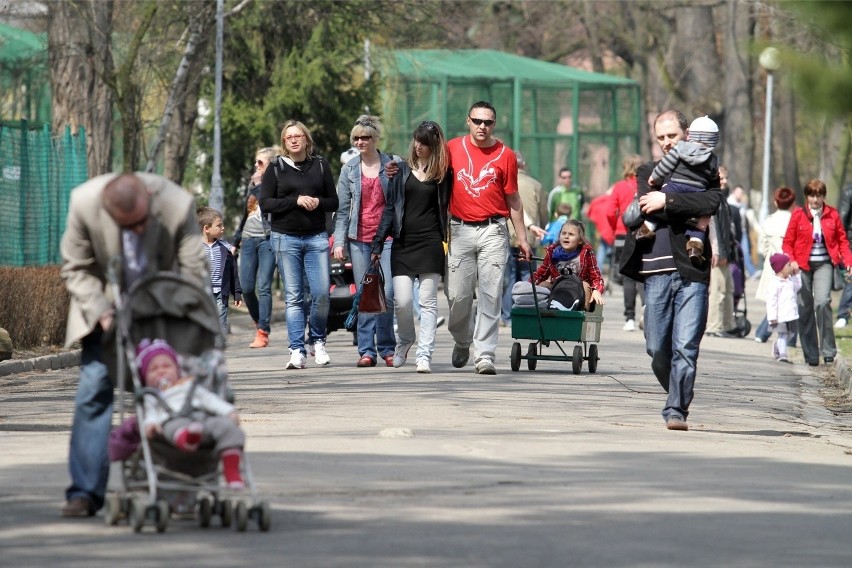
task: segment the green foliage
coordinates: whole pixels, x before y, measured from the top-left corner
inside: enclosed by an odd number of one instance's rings
[[[781,7],[790,9],[799,16],[804,24],[809,24],[816,40],[824,45],[824,49],[811,50],[811,54],[780,47],[783,67],[789,69],[796,89],[812,109],[822,111],[833,117],[846,118],[852,117],[852,99],[848,95],[852,90],[852,69],[849,64],[852,50],[852,5],[847,2],[820,0],[782,2]]]
[[[364,39],[382,28],[383,9],[390,3],[358,1],[345,2],[317,1],[309,3],[279,0],[253,3],[226,21],[221,129],[222,143],[221,173],[225,195],[226,219],[231,219],[242,210],[242,191],[251,175],[254,153],[257,148],[280,144],[280,126],[291,117],[300,120],[310,128],[318,153],[325,155],[337,170],[338,155],[349,147],[348,136],[355,118],[366,110],[379,108],[379,77],[374,73],[370,81],[364,79]],[[195,137],[195,148],[207,154],[206,163],[194,172],[187,172],[187,179],[196,179],[208,187],[211,173],[213,117],[212,113]],[[211,74],[203,89],[203,95],[211,104],[214,99],[214,78]]]

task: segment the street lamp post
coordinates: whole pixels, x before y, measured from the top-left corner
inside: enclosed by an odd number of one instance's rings
[[[210,194],[208,200],[209,206],[223,213],[224,202],[221,173],[221,115],[223,48],[223,21],[224,11],[223,0],[217,0],[216,31],[215,46],[216,50],[215,59],[215,92],[214,115],[214,155]]]
[[[771,143],[772,106],[773,84],[773,72],[780,68],[779,52],[776,48],[768,47],[762,51],[759,57],[759,63],[767,72],[765,106],[765,115],[764,154],[762,178],[762,197],[759,215],[761,223],[769,216],[769,195]]]

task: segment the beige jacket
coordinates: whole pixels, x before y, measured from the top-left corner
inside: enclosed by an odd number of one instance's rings
[[[62,267],[61,273],[71,296],[66,335],[66,348],[93,331],[101,315],[113,307],[114,298],[106,277],[110,259],[122,254],[120,229],[102,206],[101,197],[102,188],[117,174],[105,174],[92,179],[75,188],[71,194],[66,229],[61,242]],[[209,287],[209,274],[206,256],[201,247],[201,237],[192,196],[184,189],[159,175],[138,173],[152,194],[150,220],[143,237],[144,246],[148,260],[148,271],[176,271],[203,287]],[[122,270],[118,269],[118,279],[122,279]]]
[[[543,192],[541,183],[530,176],[523,170],[518,170],[518,190],[523,206],[525,228],[534,225],[544,228],[547,223],[548,216],[547,203],[547,195]],[[517,247],[517,240],[513,223],[508,223],[510,235],[510,242],[512,247]],[[537,242],[534,234],[527,228],[527,240],[531,247],[536,246]]]

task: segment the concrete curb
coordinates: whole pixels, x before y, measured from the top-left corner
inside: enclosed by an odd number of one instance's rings
[[[835,370],[841,387],[848,398],[852,398],[852,368],[849,367],[845,359],[838,357],[835,361]]]
[[[28,359],[7,360],[0,363],[0,377],[15,374],[36,371],[41,371],[54,370],[71,367],[79,366],[81,359],[81,349],[59,353]]]

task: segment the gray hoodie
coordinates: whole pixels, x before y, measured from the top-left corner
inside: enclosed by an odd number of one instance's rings
[[[718,158],[712,153],[712,149],[702,144],[689,141],[679,141],[662,159],[654,169],[652,175],[656,185],[662,185],[663,180],[671,176],[668,181],[678,184],[683,184],[694,187],[699,191],[708,189],[718,175]]]

